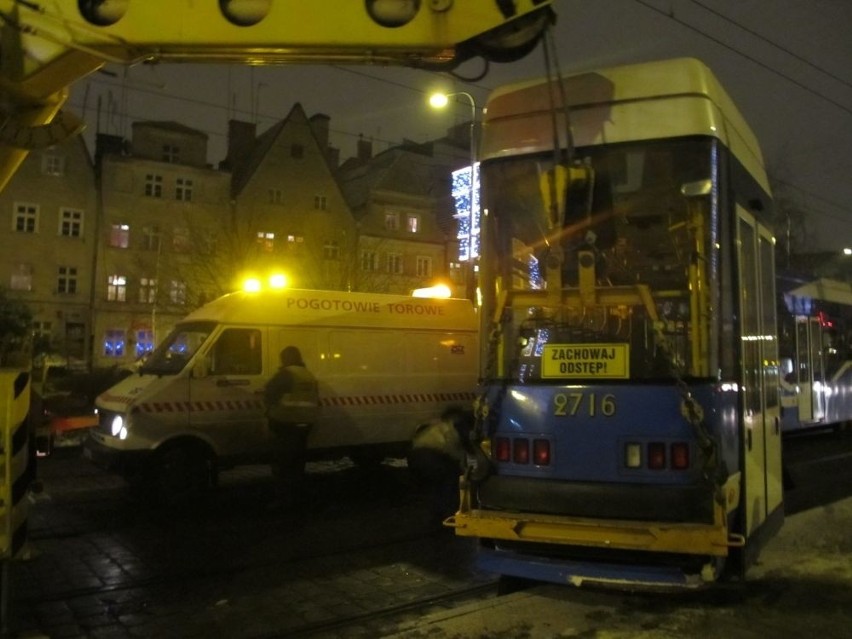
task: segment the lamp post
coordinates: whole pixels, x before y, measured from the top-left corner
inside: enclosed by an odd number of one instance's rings
[[[477,107],[474,96],[467,92],[453,92],[451,93],[435,93],[430,96],[429,102],[432,107],[438,109],[444,108],[448,105],[450,97],[461,96],[467,99],[470,105],[470,156],[469,205],[468,242],[467,258],[468,264],[465,280],[466,296],[474,300],[476,285],[474,274],[474,231],[476,192],[476,141],[475,132]]]

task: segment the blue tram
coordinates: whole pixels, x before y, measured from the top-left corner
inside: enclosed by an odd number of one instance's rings
[[[460,509],[449,522],[458,534],[481,539],[481,565],[503,575],[574,584],[595,583],[686,589],[743,573],[782,523],[781,413],[773,236],[768,224],[773,205],[759,145],[739,111],[708,68],[695,59],[677,59],[580,73],[555,81],[532,81],[498,89],[488,99],[480,151],[483,210],[479,277],[483,324],[481,390],[477,406],[477,429],[486,453],[463,477]]]
[[[852,419],[852,287],[849,283],[823,278],[810,281],[783,275],[779,280],[782,290],[779,318],[779,347],[781,371],[780,385],[782,432],[792,433],[821,428],[837,428]]]

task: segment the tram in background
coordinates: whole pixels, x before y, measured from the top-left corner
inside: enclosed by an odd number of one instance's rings
[[[786,434],[826,428],[839,428],[852,420],[852,287],[849,283],[823,278],[811,280],[784,274],[779,277],[780,300],[779,311],[779,347],[781,370],[781,407],[782,431]]]
[[[738,110],[709,69],[696,59],[677,59],[601,70],[564,77],[562,82],[538,80],[497,89],[487,101],[480,152],[483,208],[479,279],[483,306],[482,383],[476,409],[478,430],[487,458],[472,464],[462,481],[460,510],[447,523],[460,535],[481,538],[480,565],[502,575],[573,584],[597,583],[636,587],[688,588],[743,574],[784,520],[773,232],[769,228],[773,204],[759,144]]]

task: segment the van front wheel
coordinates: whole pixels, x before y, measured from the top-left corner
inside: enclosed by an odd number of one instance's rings
[[[152,471],[153,486],[163,502],[170,504],[186,503],[201,497],[210,485],[211,469],[211,463],[209,457],[202,451],[192,447],[185,446],[169,447],[158,453]]]

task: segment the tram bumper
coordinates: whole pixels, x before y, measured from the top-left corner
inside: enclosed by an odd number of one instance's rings
[[[728,530],[727,515],[737,506],[739,473],[731,477],[719,493],[727,497],[723,503],[714,500],[712,522],[649,521],[584,517],[480,509],[471,507],[470,488],[462,481],[460,510],[444,522],[460,536],[477,537],[483,541],[478,562],[483,569],[501,574],[537,580],[578,585],[593,583],[611,586],[652,588],[696,588],[716,580],[732,548],[741,548],[746,540]]]

